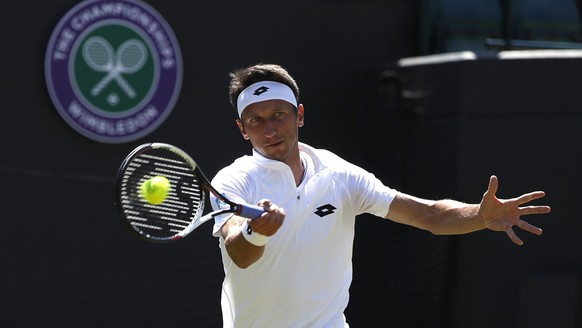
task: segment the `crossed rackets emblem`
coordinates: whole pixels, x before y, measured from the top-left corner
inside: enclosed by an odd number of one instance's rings
[[[123,76],[125,74],[132,74],[138,72],[144,65],[147,59],[147,51],[145,45],[140,41],[136,39],[130,39],[122,43],[116,51],[106,39],[98,36],[93,36],[86,41],[82,50],[82,54],[86,64],[95,71],[108,73],[91,89],[91,95],[97,96],[114,80],[128,97],[133,98],[136,96],[136,92]]]

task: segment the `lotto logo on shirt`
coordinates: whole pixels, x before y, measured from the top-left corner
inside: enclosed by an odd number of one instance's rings
[[[84,136],[104,143],[118,143],[132,141],[148,134],[160,125],[171,112],[179,94],[182,80],[182,62],[179,47],[173,32],[163,18],[153,8],[138,0],[122,0],[114,1],[90,0],[83,1],[69,11],[61,20],[53,32],[47,50],[45,60],[45,76],[51,99],[59,113],[68,124]]]
[[[318,210],[313,213],[317,215],[320,217],[324,217],[328,215],[333,214],[336,209],[337,208],[330,204],[326,204],[315,209]]]

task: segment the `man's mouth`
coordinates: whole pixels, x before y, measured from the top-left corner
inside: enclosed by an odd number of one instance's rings
[[[269,148],[276,147],[282,144],[283,142],[283,140],[281,140],[276,142],[275,142],[267,144],[266,146],[265,144],[265,148]]]

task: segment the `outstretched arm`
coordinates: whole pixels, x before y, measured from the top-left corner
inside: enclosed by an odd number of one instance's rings
[[[537,235],[542,233],[541,229],[528,223],[520,218],[524,215],[549,213],[551,210],[549,206],[521,206],[527,203],[545,196],[544,192],[538,191],[525,194],[515,198],[507,199],[497,199],[496,194],[498,187],[498,180],[496,176],[491,176],[488,188],[484,195],[480,204],[468,204],[452,200],[431,201],[400,193],[395,198],[386,217],[394,221],[427,230],[435,234],[463,234],[487,228],[496,231],[505,231],[509,238],[518,245],[522,245],[523,241],[515,233],[512,227],[516,226],[524,230]]]

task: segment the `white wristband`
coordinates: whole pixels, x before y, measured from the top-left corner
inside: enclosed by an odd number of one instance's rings
[[[243,236],[247,241],[256,246],[263,246],[266,244],[270,237],[260,234],[254,231],[253,232],[251,228],[248,224],[248,222],[246,219],[244,223],[241,227],[241,232]]]

